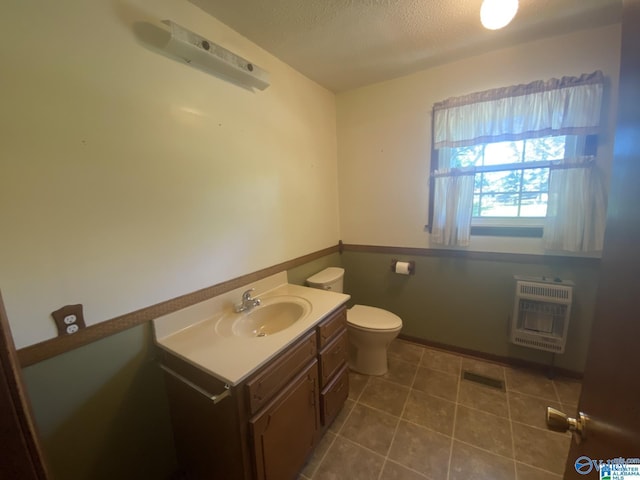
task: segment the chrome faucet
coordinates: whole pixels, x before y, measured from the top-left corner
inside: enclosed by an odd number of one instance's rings
[[[252,288],[245,291],[242,295],[242,302],[236,305],[235,306],[235,312],[240,313],[240,312],[249,311],[255,307],[261,305],[261,300],[252,298],[251,293],[256,289]]]

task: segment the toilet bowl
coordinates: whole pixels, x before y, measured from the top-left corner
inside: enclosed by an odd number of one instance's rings
[[[355,305],[347,311],[348,355],[349,367],[354,371],[368,375],[384,375],[388,370],[387,350],[392,340],[397,337],[402,327],[402,320],[396,315],[380,308],[362,305]],[[311,287],[343,293],[344,268],[330,267],[306,279],[307,283]]]

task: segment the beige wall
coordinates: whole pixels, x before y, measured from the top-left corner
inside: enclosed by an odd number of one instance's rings
[[[0,17],[2,73],[0,77],[0,216],[3,228],[0,256],[0,284],[18,348],[56,336],[56,330],[49,313],[66,304],[83,303],[89,325],[336,244],[339,238],[336,151],[335,96],[306,78],[188,2],[165,0],[64,0],[60,2],[7,2]],[[271,72],[272,86],[255,94],[164,56],[152,48],[147,33],[164,18],[172,20],[220,44]]]
[[[614,25],[511,47],[422,71],[412,75],[339,94],[337,100],[339,183],[342,239],[345,243],[413,247],[429,247],[429,235],[423,230],[428,218],[428,180],[431,140],[431,108],[434,103],[450,97],[537,80],[602,70],[610,82],[609,95],[616,99],[619,66],[620,28]],[[540,239],[525,239],[473,237],[470,250],[525,253],[543,253]],[[611,160],[615,105],[606,98],[604,110],[606,133],[600,137],[600,164],[607,173]]]

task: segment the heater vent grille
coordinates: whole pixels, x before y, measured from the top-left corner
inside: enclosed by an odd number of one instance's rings
[[[525,346],[533,348],[556,352],[557,353],[562,353],[562,346],[556,343],[552,342],[547,342],[540,340],[535,340],[517,337],[515,339],[515,343]]]
[[[548,282],[543,279],[536,281],[531,279],[521,280],[516,277],[516,292],[511,327],[510,339],[512,343],[526,347],[558,353],[563,353],[565,348],[572,301],[573,283],[560,281]]]
[[[555,285],[551,285],[543,283],[538,283],[522,281],[517,281],[518,289],[518,295],[533,298],[533,297],[552,301],[557,300],[571,301],[572,287],[568,286]]]

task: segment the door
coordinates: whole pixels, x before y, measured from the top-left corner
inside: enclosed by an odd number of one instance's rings
[[[617,126],[605,241],[601,265],[600,282],[590,346],[579,409],[590,417],[586,429],[586,439],[579,444],[573,443],[566,462],[565,479],[600,479],[599,469],[589,460],[602,460],[640,457],[640,56],[637,49],[640,44],[640,0],[624,0],[621,67]]]
[[[21,373],[3,302],[0,294],[0,442],[2,446],[2,453],[0,457],[0,479],[43,480],[49,478],[42,457],[39,442],[31,416],[30,409],[22,380]]]

